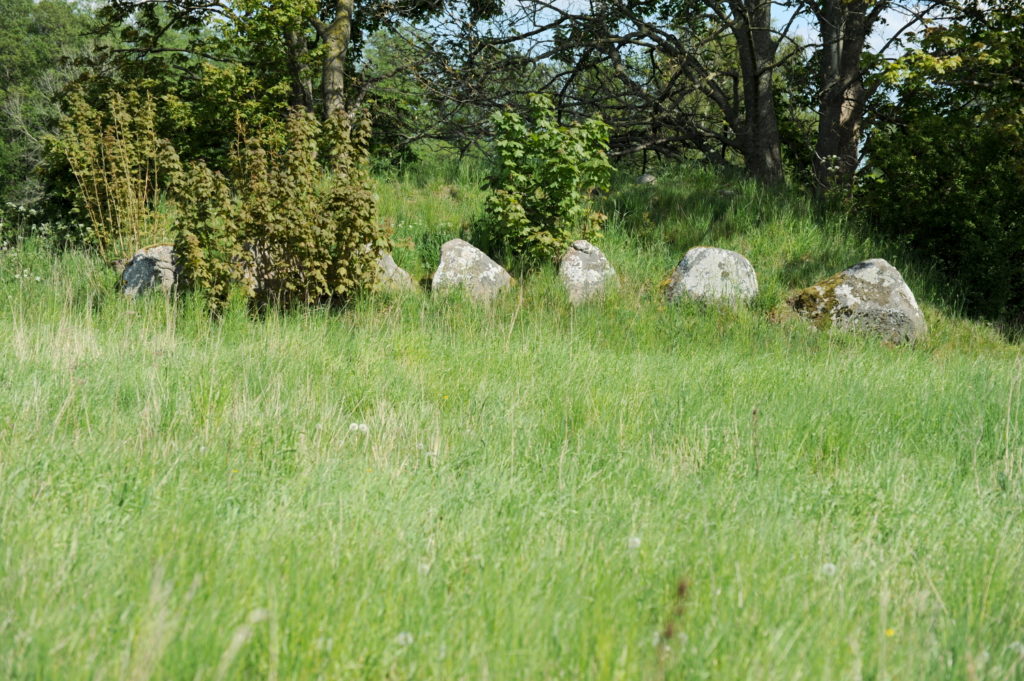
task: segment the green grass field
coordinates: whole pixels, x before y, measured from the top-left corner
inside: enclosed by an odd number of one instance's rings
[[[602,303],[571,311],[553,272],[536,272],[491,308],[431,296],[367,297],[340,311],[312,310],[251,319],[240,304],[212,322],[195,299],[127,301],[114,292],[115,274],[96,259],[76,252],[55,257],[36,241],[0,253],[0,678],[13,680],[424,679],[759,679],[1024,679],[1024,419],[1021,347],[942,305],[944,289],[894,248],[857,235],[841,221],[819,219],[800,197],[770,197],[751,185],[692,169],[665,174],[656,188],[628,186],[604,200],[611,221],[602,247],[622,275],[622,287]],[[868,257],[886,257],[903,270],[922,303],[932,334],[914,347],[891,347],[869,338],[815,332],[796,322],[772,323],[768,314],[790,290]],[[396,227],[396,259],[417,277],[430,274],[441,242],[459,234],[481,205],[473,172],[435,170],[380,178],[381,215]],[[735,247],[757,267],[763,293],[748,310],[663,305],[658,286],[689,246]]]

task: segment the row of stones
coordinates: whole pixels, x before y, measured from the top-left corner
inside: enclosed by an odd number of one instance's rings
[[[894,343],[913,341],[925,336],[927,326],[913,294],[898,271],[883,259],[872,259],[860,263],[798,292],[786,302],[791,310],[818,327],[873,332]],[[745,304],[758,294],[757,275],[751,263],[739,253],[718,248],[697,247],[689,250],[674,270],[665,290],[666,299],[671,302],[686,298],[710,303]],[[513,279],[507,271],[481,251],[464,240],[454,239],[442,245],[440,263],[431,280],[431,289],[435,294],[462,288],[471,299],[489,302],[512,285]],[[617,283],[617,274],[605,255],[589,241],[575,241],[560,260],[559,273],[571,304],[576,305],[602,297]],[[173,251],[169,245],[140,250],[126,266],[122,274],[124,292],[131,297],[154,285],[168,291],[174,284]],[[414,291],[419,289],[411,276],[396,264],[389,253],[378,260],[380,284],[386,289]]]
[[[894,343],[912,341],[925,336],[927,326],[914,296],[898,271],[884,259],[872,259],[860,263],[798,292],[787,302],[792,310],[819,327],[873,332]],[[685,297],[706,302],[737,304],[749,302],[759,293],[757,275],[751,263],[739,253],[718,248],[698,247],[689,250],[674,270],[665,291],[666,299],[672,303]],[[506,271],[478,249],[462,240],[452,240],[442,247],[441,263],[433,277],[432,288],[440,291],[462,286],[476,299],[489,300],[513,282]],[[613,267],[597,247],[586,241],[576,241],[561,259],[559,273],[571,303],[578,304],[602,296],[617,279]]]
[[[675,269],[666,290],[667,299],[672,302],[684,297],[711,302],[746,302],[756,296],[758,289],[756,274],[749,262],[740,254],[716,248],[698,247],[690,250]],[[481,301],[490,301],[512,285],[513,279],[506,270],[481,251],[462,239],[454,239],[442,245],[440,263],[431,280],[431,290],[440,293],[461,287],[471,298]],[[566,289],[570,303],[576,305],[602,297],[617,283],[617,274],[605,255],[593,244],[584,240],[574,241],[560,260],[559,276]],[[389,288],[411,290],[417,288],[408,274],[396,266],[389,255],[381,260],[382,279]]]

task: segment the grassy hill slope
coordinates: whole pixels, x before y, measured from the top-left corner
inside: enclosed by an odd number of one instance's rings
[[[193,299],[125,301],[113,292],[113,274],[94,259],[74,252],[55,258],[33,243],[0,254],[0,677],[24,679],[886,679],[1024,679],[1024,439],[1020,350],[991,329],[941,309],[925,273],[906,268],[898,251],[818,220],[799,198],[768,196],[749,184],[681,168],[652,188],[628,186],[608,197],[609,233],[601,245],[624,279],[620,291],[601,304],[570,311],[553,272],[538,272],[491,308],[421,296],[365,298],[344,311],[309,310],[251,320],[240,306],[213,323]],[[891,348],[869,338],[813,332],[800,323],[773,324],[768,315],[788,291],[867,257],[885,257],[903,268],[933,328],[926,343]],[[481,199],[473,173],[435,170],[380,180],[382,215],[396,224],[397,260],[419,276],[429,274],[439,245],[474,215]],[[663,305],[658,286],[689,245],[736,247],[756,266],[764,292],[749,311]]]

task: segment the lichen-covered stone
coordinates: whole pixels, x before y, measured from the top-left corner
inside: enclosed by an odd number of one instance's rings
[[[481,301],[490,301],[512,284],[512,278],[507,271],[478,249],[462,239],[453,239],[442,245],[440,263],[432,278],[432,291],[438,293],[446,292],[458,288],[463,288],[469,297]]]
[[[603,253],[596,246],[585,240],[574,241],[562,258],[559,267],[559,276],[567,291],[570,303],[576,305],[603,296],[617,280],[615,271]]]
[[[724,249],[708,247],[696,247],[690,249],[674,270],[666,289],[666,300],[673,302],[685,297],[707,302],[721,302],[732,303],[747,302],[758,294],[758,284],[755,270],[747,259],[738,253]]]
[[[152,288],[158,288],[166,293],[171,291],[175,284],[176,277],[175,262],[173,247],[167,244],[139,249],[125,265],[121,273],[122,292],[129,297],[134,297]]]
[[[382,290],[398,292],[417,291],[418,287],[409,273],[397,265],[390,253],[384,253],[377,259],[378,275],[378,285]]]
[[[870,259],[862,262],[798,292],[788,302],[794,311],[821,329],[834,327],[839,329],[861,331],[877,334],[892,343],[910,342],[923,337],[927,332],[927,324],[912,292],[897,269],[883,259]]]

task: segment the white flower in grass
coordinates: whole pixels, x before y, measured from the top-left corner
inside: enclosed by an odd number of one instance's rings
[[[641,544],[641,538],[637,536],[630,536],[627,541],[627,547],[631,550],[635,550],[640,548]]]
[[[405,647],[412,645],[414,639],[413,635],[409,632],[404,631],[397,634],[394,640],[395,643],[400,646]]]
[[[363,434],[368,434],[369,429],[367,424],[359,423],[351,423],[349,427],[349,432],[359,432]]]
[[[835,575],[837,571],[837,567],[834,563],[826,562],[821,566],[820,573],[825,577],[831,577]]]

